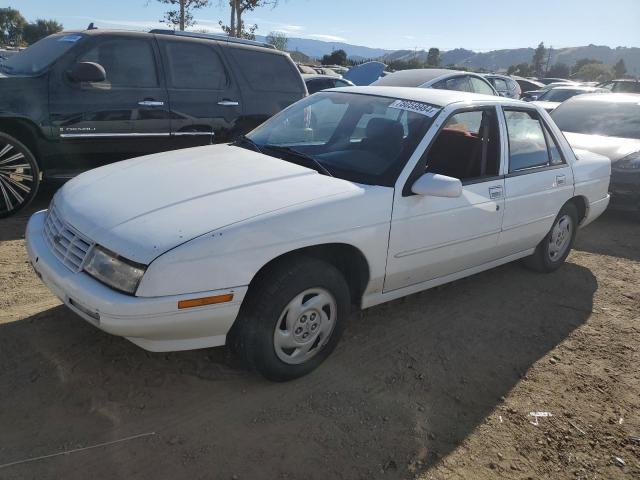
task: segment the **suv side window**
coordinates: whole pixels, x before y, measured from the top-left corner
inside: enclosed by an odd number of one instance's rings
[[[464,182],[498,176],[500,167],[499,130],[496,112],[494,108],[484,108],[484,109],[460,112],[450,117],[439,132],[427,153],[426,172],[441,174],[457,178]]]
[[[548,166],[563,164],[564,160],[557,143],[546,127],[542,123],[535,112],[516,110],[505,110],[504,113],[508,132],[509,150],[509,173],[523,171]]]
[[[470,92],[472,91],[468,81],[468,76],[458,76],[442,80],[433,85],[432,88],[450,90]]]
[[[168,68],[167,77],[169,86],[175,88],[221,90],[227,85],[228,79],[225,68],[219,56],[211,46],[194,42],[175,42],[167,41],[163,43],[168,61]]]
[[[104,40],[87,52],[78,59],[79,62],[94,62],[100,64],[106,71],[106,83],[112,87],[134,87],[141,88],[159,86],[155,58],[152,45],[148,40],[137,38],[119,38]]]
[[[509,87],[505,81],[505,80],[497,78],[492,78],[494,79],[491,79],[494,86],[498,92],[507,92],[509,89]]]
[[[244,77],[253,89],[258,91],[281,92],[302,91],[302,80],[297,69],[284,55],[273,53],[262,52],[247,48],[235,47],[229,47],[228,50],[238,66]]]
[[[480,79],[469,75],[469,78],[473,91],[480,94],[491,95],[495,95],[494,91],[491,88],[487,83]],[[506,83],[505,85],[505,92],[506,90]]]

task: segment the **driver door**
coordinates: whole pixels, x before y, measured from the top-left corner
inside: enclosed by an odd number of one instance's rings
[[[483,264],[499,258],[498,243],[504,208],[504,180],[501,174],[503,151],[497,113],[494,107],[458,110],[449,116],[418,164],[418,170],[412,179],[429,172],[461,179],[463,187],[461,196],[454,198],[415,195],[410,192],[410,185],[403,191],[397,188],[392,218],[386,276],[384,287],[384,293],[425,282]]]

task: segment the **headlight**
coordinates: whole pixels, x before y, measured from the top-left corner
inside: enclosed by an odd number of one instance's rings
[[[630,170],[635,170],[640,169],[640,151],[631,154],[625,157],[614,164],[613,167],[617,169]]]
[[[85,264],[84,271],[96,279],[117,290],[130,294],[134,294],[142,277],[145,272],[146,266],[128,260],[100,246],[96,245],[92,250]]]

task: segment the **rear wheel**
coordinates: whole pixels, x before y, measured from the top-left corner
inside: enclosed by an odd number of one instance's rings
[[[35,157],[26,146],[10,135],[0,133],[0,218],[8,217],[25,207],[35,198],[40,184],[40,172]]]
[[[578,213],[576,207],[571,203],[565,204],[556,218],[550,231],[538,245],[535,250],[534,254],[524,260],[525,265],[533,270],[545,273],[552,272],[559,268],[564,262],[572,249],[577,231],[578,221]]]
[[[305,375],[321,364],[329,355],[339,341],[351,305],[348,285],[342,275],[333,265],[317,259],[305,257],[296,257],[284,261],[270,270],[252,288],[231,335],[231,344],[246,364],[272,381],[286,381]]]

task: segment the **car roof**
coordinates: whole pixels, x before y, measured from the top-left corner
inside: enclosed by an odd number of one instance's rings
[[[640,104],[640,93],[612,93],[604,95],[599,93],[589,94],[575,96],[568,100],[572,102],[592,102],[615,103],[633,103]]]
[[[503,97],[450,90],[445,90],[414,87],[380,86],[357,86],[353,87],[344,87],[331,89],[326,91],[379,96],[427,103],[437,106],[442,107],[455,103],[477,103],[475,102],[522,106],[531,106],[530,103]]]
[[[373,83],[376,85],[382,86],[389,85],[392,81],[394,86],[409,87],[416,87],[440,77],[444,77],[464,74],[478,77],[482,77],[471,72],[443,69],[433,69],[411,69],[398,71],[385,76]]]

